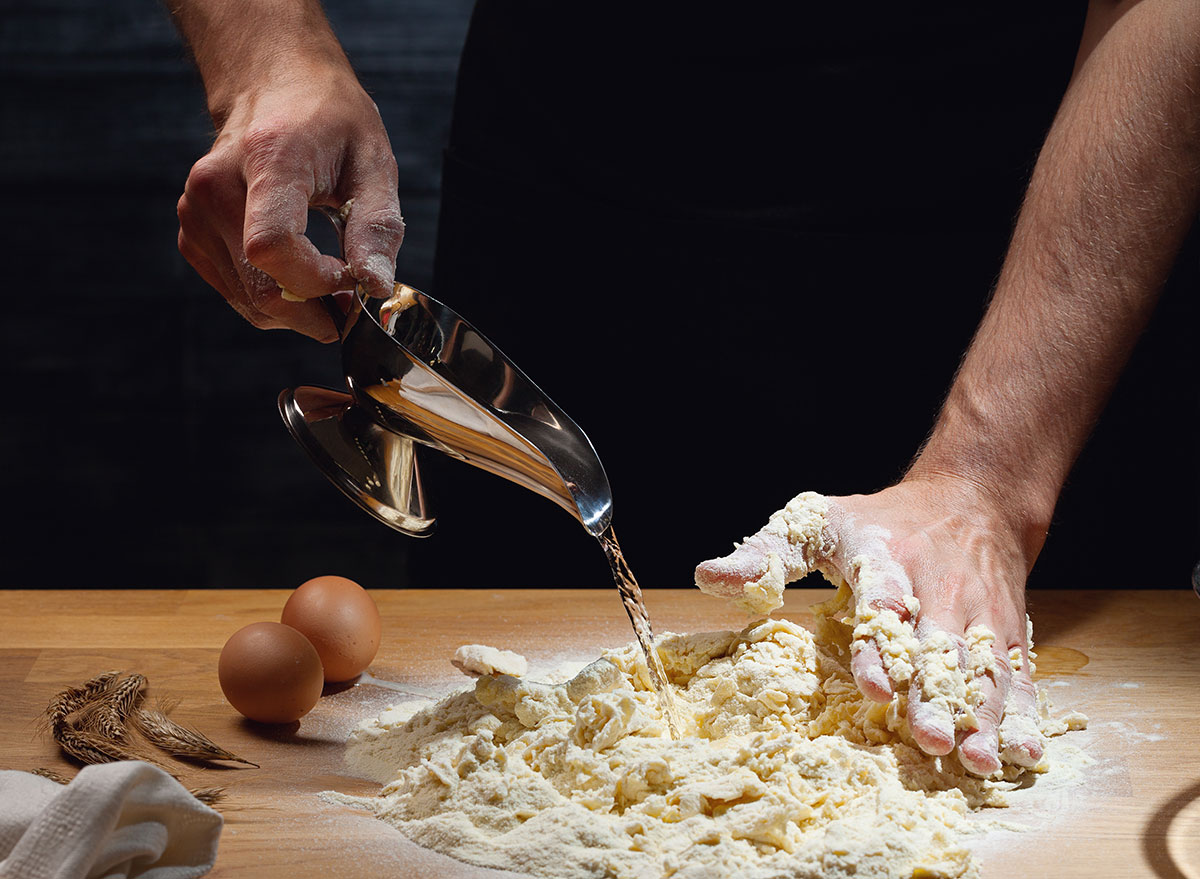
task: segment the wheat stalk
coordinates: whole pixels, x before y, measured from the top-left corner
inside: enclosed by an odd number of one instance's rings
[[[96,732],[105,737],[122,743],[128,739],[128,721],[136,706],[141,700],[142,694],[147,682],[145,677],[139,674],[132,674],[109,687],[107,691],[96,698],[80,712],[77,726]]]
[[[212,806],[224,797],[225,789],[220,787],[212,788],[188,788],[189,793],[198,800],[206,805]],[[70,783],[71,779],[54,770],[46,768],[33,769],[31,774],[42,777],[64,786]]]
[[[59,745],[68,755],[85,764],[94,764],[127,760],[145,760],[156,765],[162,765],[153,756],[114,740],[101,732],[66,724],[59,729],[55,738]]]
[[[120,676],[120,672],[110,671],[89,680],[79,687],[68,688],[55,695],[48,705],[44,716],[45,722],[56,735],[58,728],[66,722],[67,717],[83,708],[95,699],[107,692],[111,688],[112,682]]]
[[[189,792],[197,799],[201,802],[211,807],[224,797],[225,789],[218,787],[213,788],[188,788]]]
[[[173,756],[205,761],[221,760],[240,763],[258,768],[258,764],[240,757],[221,747],[199,732],[176,723],[167,716],[168,707],[160,705],[160,709],[141,708],[133,715],[132,720],[138,731],[145,739],[158,748]]]
[[[61,785],[65,785],[69,783],[70,779],[55,770],[47,768],[38,768],[32,770],[32,774],[49,779]]]
[[[141,675],[122,676],[121,672],[110,671],[91,679],[78,687],[70,687],[60,692],[50,701],[45,715],[54,739],[68,755],[85,764],[90,764],[139,759],[161,766],[161,762],[144,748],[128,742],[124,721],[139,699],[147,680]]]
[[[154,747],[173,756],[209,761],[222,760],[259,766],[222,748],[200,733],[177,724],[165,715],[171,708],[160,702],[160,709],[146,709],[141,706],[148,680],[142,675],[110,671],[91,679],[78,687],[70,687],[55,695],[47,706],[43,721],[62,750],[81,763],[93,764],[125,760],[142,760],[166,769],[153,752]],[[200,789],[214,801],[220,796],[220,789]]]

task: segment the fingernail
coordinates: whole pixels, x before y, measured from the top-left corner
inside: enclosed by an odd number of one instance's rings
[[[697,583],[703,578],[706,585],[741,585],[758,579],[764,574],[767,566],[766,558],[755,548],[744,545],[731,555],[720,559],[709,560],[701,563],[696,569]]]
[[[876,665],[872,665],[860,671],[858,676],[860,687],[868,697],[876,701],[887,702],[893,697],[891,680],[883,669]],[[870,685],[864,688],[863,684]]]
[[[1003,759],[1008,762],[1021,767],[1028,768],[1035,766],[1041,759],[1044,752],[1042,747],[1039,743],[1028,740],[1024,740],[1005,747],[1003,754]]]
[[[359,275],[363,278],[377,278],[389,283],[395,278],[395,265],[385,254],[377,253],[368,255],[359,267]]]
[[[926,705],[922,704],[916,707],[913,719],[914,735],[925,752],[935,756],[945,755],[952,751],[955,743],[955,729],[953,720],[942,711],[933,709]]]
[[[994,734],[980,732],[969,736],[960,747],[959,751],[960,761],[967,770],[978,775],[990,775],[1001,768],[1001,762],[998,753],[998,741]]]
[[[989,776],[1001,769],[1001,763],[995,755],[987,755],[969,754],[965,752],[960,752],[960,761],[970,773],[981,776]]]
[[[700,563],[695,570],[694,575],[695,583],[702,591],[722,593],[731,589],[739,589],[746,580],[730,572],[724,565],[722,560],[711,560]]]

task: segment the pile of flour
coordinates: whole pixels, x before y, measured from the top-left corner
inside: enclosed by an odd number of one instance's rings
[[[657,645],[686,728],[678,742],[668,737],[642,653],[635,644],[611,651],[560,684],[496,674],[481,676],[473,687],[413,713],[401,706],[357,727],[346,752],[351,770],[386,785],[377,798],[331,797],[370,810],[420,844],[469,863],[547,877],[676,877],[682,879],[729,877],[956,877],[977,875],[977,866],[962,839],[980,824],[966,820],[975,809],[1004,805],[1004,794],[1023,773],[1047,771],[1047,760],[1030,770],[1008,765],[989,780],[968,775],[954,756],[936,758],[920,753],[908,732],[903,692],[886,705],[863,699],[849,672],[854,622],[820,617],[816,635],[786,620],[762,620],[741,631],[662,636]],[[1053,721],[1043,699],[1041,732],[1053,736],[1086,722],[1080,715]]]

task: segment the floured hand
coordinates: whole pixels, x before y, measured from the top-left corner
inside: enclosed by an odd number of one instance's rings
[[[322,306],[312,299],[363,284],[370,296],[390,296],[404,227],[398,202],[396,165],[379,112],[342,58],[334,62],[306,60],[300,55],[283,74],[261,80],[238,96],[225,118],[218,118],[219,134],[211,150],[192,169],[178,206],[180,251],[204,279],[219,291],[242,316],[259,328],[289,328],[322,341],[336,339],[333,323]],[[309,206],[341,207],[352,202],[346,214],[345,247],[348,263],[318,251],[305,235]]]
[[[989,776],[1005,762],[1030,767],[1042,757],[1044,739],[1038,731],[1036,694],[1030,673],[1028,628],[1024,608],[1024,585],[1028,565],[1004,519],[987,499],[957,479],[913,479],[872,495],[827,498],[813,493],[799,495],[728,557],[704,562],[696,570],[696,583],[704,592],[729,598],[748,612],[762,615],[782,605],[783,586],[815,570],[853,591],[851,669],[860,690],[873,701],[888,702],[899,691],[907,701],[907,716],[913,739],[928,754],[945,755],[957,748],[960,760],[969,771]]]

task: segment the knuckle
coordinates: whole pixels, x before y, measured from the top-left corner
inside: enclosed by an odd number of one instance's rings
[[[268,122],[250,127],[241,135],[240,144],[244,159],[247,178],[252,179],[269,175],[273,170],[293,164],[287,160],[304,151],[304,135],[298,133],[280,122]]]
[[[363,172],[372,175],[381,174],[393,182],[398,180],[398,161],[384,130],[380,130],[375,135],[360,141],[360,147],[356,150],[355,163]]]
[[[996,727],[1001,723],[1004,712],[1004,707],[1002,702],[995,698],[989,698],[981,705],[975,709],[977,718],[987,721],[990,727]]]
[[[181,229],[189,229],[194,232],[202,228],[205,224],[206,211],[197,202],[195,198],[186,193],[178,201],[176,207],[177,218]]]
[[[915,625],[915,634],[922,646],[932,637],[946,631],[941,622],[928,613],[923,613],[919,615]]]
[[[249,262],[258,267],[270,266],[282,260],[291,244],[291,235],[286,231],[273,226],[261,226],[248,231],[243,243],[243,249]]]
[[[257,329],[264,330],[275,328],[276,324],[275,321],[259,311],[251,310],[243,313],[249,323]]]
[[[997,684],[1007,692],[1017,684],[1014,674],[1007,655],[1000,651],[995,651],[995,655],[994,666],[992,670],[993,677]]]
[[[274,313],[274,306],[267,298],[252,290],[246,290],[243,299],[248,320],[258,329],[270,329],[280,327],[281,323],[278,315]]]
[[[1027,711],[1036,712],[1036,705],[1037,691],[1027,671],[1021,674],[1013,675],[1011,686],[1015,695],[1021,697],[1020,704],[1028,707]]]
[[[922,559],[926,548],[918,539],[906,537],[893,542],[891,549],[895,561],[907,570],[913,569]]]
[[[199,160],[191,167],[185,186],[184,194],[180,201],[181,205],[186,199],[216,201],[228,189],[232,175],[230,169],[224,161],[210,153]]]
[[[911,614],[907,605],[899,596],[891,594],[871,598],[868,603],[873,608],[878,611],[891,611],[897,614],[901,621],[907,622],[910,618]]]
[[[248,127],[241,135],[240,145],[248,160],[255,161],[268,161],[285,150],[289,136],[280,125],[269,122]]]
[[[177,246],[180,253],[190,263],[195,263],[196,257],[200,254],[200,250],[194,245],[189,237],[181,229],[177,237]]]

